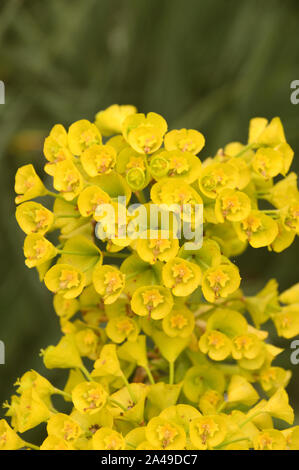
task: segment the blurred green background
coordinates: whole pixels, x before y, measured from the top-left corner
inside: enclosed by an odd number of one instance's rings
[[[0,403],[10,397],[15,379],[31,367],[45,373],[39,354],[40,348],[56,343],[59,337],[58,323],[52,305],[51,296],[39,282],[36,273],[25,267],[22,252],[23,235],[14,220],[14,173],[21,164],[34,163],[40,175],[44,160],[42,154],[42,140],[55,123],[69,124],[80,118],[93,119],[96,112],[114,103],[136,105],[141,112],[155,111],[163,115],[171,127],[189,127],[201,130],[208,140],[202,155],[206,157],[231,140],[247,141],[248,120],[255,116],[271,117],[279,115],[283,122],[288,140],[296,154],[292,169],[299,172],[299,107],[290,103],[290,82],[299,78],[298,59],[299,1],[285,1],[183,0],[0,0],[0,78],[6,84],[6,105],[0,105],[0,188],[1,232],[0,338],[6,344],[6,364],[0,366]],[[293,246],[281,254],[268,253],[267,249],[249,250],[237,260],[249,293],[261,288],[269,277],[277,277],[282,290],[298,281],[298,239]],[[290,341],[276,340],[276,344],[286,346],[286,351],[276,363],[293,369],[293,380],[289,388],[292,403],[299,411],[299,366],[290,366]],[[51,371],[48,376],[57,378],[59,384],[65,380],[64,373]]]

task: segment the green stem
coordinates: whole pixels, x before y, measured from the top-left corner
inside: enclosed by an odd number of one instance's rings
[[[169,384],[172,385],[174,384],[174,362],[169,362]]]
[[[128,280],[135,277],[141,273],[135,272],[134,273],[126,274],[125,275],[126,280]]]
[[[124,374],[122,374],[122,378],[124,382],[130,396],[130,397],[134,404],[138,403],[137,402],[136,398],[133,392],[132,391],[132,390],[128,381]]]
[[[196,318],[207,313],[208,312],[214,309],[215,309],[215,305],[210,305],[206,304],[208,305],[204,306],[203,305],[198,309],[193,312],[193,313]]]
[[[136,446],[128,442],[127,443],[126,442],[127,446],[132,447],[134,449],[136,449]]]
[[[156,281],[157,284],[160,284],[162,279],[161,278],[161,270],[154,264],[153,263],[152,267]]]
[[[242,149],[238,154],[233,157],[236,158],[237,158],[241,156],[249,150],[256,146],[256,144],[252,143],[253,144],[249,144]]]
[[[200,259],[196,259],[196,260],[203,268],[208,269],[211,267],[206,263]]]
[[[112,253],[104,251],[103,250],[102,254],[107,257],[116,258],[127,258],[128,254],[124,253],[120,253],[116,252],[117,253]]]
[[[238,374],[240,371],[240,369],[238,365],[232,364],[217,364],[217,368],[221,369],[222,372],[227,375],[231,375]]]
[[[72,215],[71,214],[67,214],[65,215],[55,215],[55,218],[80,218],[81,216],[80,214],[76,214]]]
[[[276,210],[263,210],[259,211],[261,212],[272,217],[273,218],[279,219],[280,215],[278,214],[280,214],[280,210],[278,209]]]
[[[246,440],[250,440],[250,439],[246,437],[244,437],[235,439],[229,441],[229,440],[223,442],[219,445],[213,448],[216,450],[219,449],[221,449],[221,448],[233,443],[242,441]]]
[[[56,198],[61,199],[65,202],[70,204],[72,205],[76,205],[76,203],[72,201],[66,201],[66,200],[61,194],[57,193],[47,190],[46,191],[46,195]]]
[[[142,190],[138,191],[137,191],[133,194],[135,194],[138,200],[141,204],[145,204],[146,203],[146,199]]]
[[[219,413],[224,409],[226,408],[227,404],[227,402],[223,401],[219,406],[217,409],[217,413]]]
[[[197,319],[195,323],[196,325],[197,326],[202,330],[205,332],[206,331],[207,323],[208,322],[198,319]]]
[[[71,400],[72,400],[72,395],[57,388],[55,388],[54,391],[55,394],[58,394],[63,396]]]
[[[37,446],[33,444],[23,440],[21,441],[24,443],[24,447],[28,447],[34,450],[39,450],[41,449]]]
[[[149,368],[149,366],[143,366],[145,370],[152,385],[156,384],[155,383],[155,381],[151,372]]]
[[[94,254],[90,255],[85,254],[87,253],[81,252],[77,252],[61,250],[58,250],[58,253],[62,255],[64,254],[67,255],[86,256],[84,257],[89,256],[91,257],[98,256]],[[99,256],[101,255],[99,254],[98,254]]]
[[[93,268],[98,262],[98,259],[97,259],[93,261],[88,267],[81,271],[85,273],[86,272]]]
[[[117,401],[113,399],[109,398],[108,400],[110,403],[115,405],[122,409],[124,412],[128,411],[126,407]]]
[[[101,334],[103,332],[103,328],[97,327],[97,326],[86,323],[85,323],[88,328],[93,330]],[[101,323],[103,322],[107,322],[108,321],[106,317],[105,319],[102,320]],[[96,306],[94,306],[95,309],[99,308]],[[84,308],[86,309],[87,307],[85,306]],[[82,310],[81,311],[82,313]]]
[[[268,196],[269,196],[270,192],[269,194],[269,191],[257,191],[255,194],[255,196],[262,199]]]
[[[87,380],[92,382],[93,380],[93,379],[90,374],[88,370],[86,369],[84,365],[83,364],[80,368],[80,369],[86,378]]]
[[[241,428],[244,427],[247,423],[251,421],[257,416],[261,414],[266,413],[264,410],[259,410],[259,411],[255,413],[250,416],[238,426]]]

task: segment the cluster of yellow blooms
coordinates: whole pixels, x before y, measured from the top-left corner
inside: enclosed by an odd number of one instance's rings
[[[156,113],[139,114],[133,106],[114,105],[97,114],[94,124],[85,119],[73,123],[67,131],[61,124],[55,125],[44,142],[45,172],[53,178],[54,193],[46,188],[30,163],[18,169],[15,182],[18,224],[25,233],[24,252],[26,266],[37,269],[40,279],[54,295],[54,308],[61,324],[62,337],[56,346],[51,345],[41,352],[45,367],[69,369],[65,389],[61,391],[34,370],[27,372],[17,381],[17,392],[5,406],[12,425],[0,419],[0,450],[26,448],[45,450],[200,449],[299,449],[299,425],[283,429],[281,421],[292,425],[295,417],[285,389],[290,379],[291,372],[271,364],[283,350],[267,342],[268,333],[260,326],[271,319],[280,337],[291,338],[299,333],[299,283],[279,295],[277,282],[273,279],[255,296],[246,296],[241,289],[239,270],[230,259],[242,253],[248,245],[280,252],[292,243],[299,229],[299,195],[294,172],[288,174],[294,153],[286,141],[280,118],[250,120],[248,144],[233,142],[218,150],[216,155],[201,162],[198,156],[205,144],[204,136],[196,130],[181,129],[168,131],[165,119]],[[202,248],[191,250],[185,248],[186,240],[163,236],[158,229],[156,238],[132,239],[115,236],[103,241],[95,238],[96,208],[105,203],[116,204],[118,196],[143,204],[178,204],[203,204],[204,232]],[[19,435],[45,422],[48,436],[39,446],[24,441]],[[50,398],[56,394],[62,395],[72,408],[69,414],[57,411]],[[51,210],[32,199],[44,196],[55,198]]]

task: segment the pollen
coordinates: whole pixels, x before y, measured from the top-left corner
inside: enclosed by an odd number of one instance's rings
[[[259,438],[258,442],[260,450],[272,450],[273,446],[273,440],[267,433],[263,433]]]
[[[138,137],[137,142],[138,140],[138,144],[144,151],[144,153],[148,153],[153,149],[157,142],[156,136],[152,134],[148,133],[145,133],[145,134]]]
[[[61,148],[59,148],[55,151],[52,152],[55,153],[55,161],[54,159],[53,163],[57,163],[66,159],[65,153],[63,149]]]
[[[172,316],[170,322],[172,328],[176,328],[180,330],[184,328],[187,324],[188,326],[188,321],[183,315],[179,314]]]
[[[95,337],[94,333],[92,332],[94,331],[87,331],[87,332],[84,337],[84,342],[86,345],[90,345],[94,343]]]
[[[37,229],[41,228],[46,225],[48,219],[47,212],[43,209],[37,209],[36,211],[35,209],[34,220],[35,224],[36,222],[36,227]]]
[[[173,442],[175,438],[178,434],[178,432],[175,427],[174,427],[167,423],[167,424],[162,425],[158,426],[157,430],[157,434],[159,439],[162,443],[162,447],[164,448],[166,447]]]
[[[77,438],[77,430],[75,424],[70,421],[65,421],[63,429],[64,437],[64,438],[66,441],[74,439],[76,436]]]
[[[209,175],[206,176],[203,180],[203,184],[206,189],[210,191],[215,191],[218,186],[225,186],[228,180],[228,178],[226,174],[220,169],[216,170],[218,171],[214,170],[214,172]]]
[[[164,302],[164,298],[157,289],[152,289],[142,293],[143,301],[146,306],[147,306],[148,310],[151,310],[159,305]]]
[[[5,445],[5,443],[7,440],[7,433],[5,432],[1,435],[0,436],[0,447]]]
[[[104,437],[105,450],[121,450],[122,448],[122,442],[120,438],[116,435],[112,435],[105,438]]]
[[[92,209],[92,211],[95,211],[97,207],[98,206],[102,204],[108,203],[108,198],[106,201],[104,197],[98,194],[96,194],[90,201]],[[90,210],[89,212],[91,212]]]
[[[126,319],[128,318],[121,320],[116,323],[116,326],[118,330],[127,334],[129,334],[134,328],[132,323],[133,322],[129,320],[131,319]]]
[[[209,345],[215,347],[215,349],[219,349],[224,346],[225,342],[222,334],[216,331],[211,333],[208,336],[208,341]]]
[[[277,378],[277,374],[275,369],[271,369],[267,370],[262,373],[261,372],[261,376],[263,380],[264,381],[268,383],[274,383]]]
[[[201,422],[198,426],[198,432],[200,436],[202,442],[205,446],[209,437],[213,437],[215,434],[219,429],[218,425],[215,422],[215,421],[209,418],[206,418],[205,420]]]
[[[98,140],[94,133],[93,134],[92,130],[88,129],[81,133],[80,139],[80,143],[84,144],[87,147],[91,146],[91,145],[99,143],[98,142]]]
[[[170,161],[169,167],[170,169],[170,175],[176,174],[180,174],[188,171],[189,170],[189,166],[185,158],[181,157],[173,157]]]
[[[210,404],[214,406],[215,406],[219,403],[220,399],[219,394],[213,390],[209,390],[205,393],[205,397]]]
[[[35,186],[35,184],[36,180],[34,176],[27,178],[24,182],[24,186],[26,190],[30,189]]]
[[[78,286],[80,282],[78,273],[74,271],[68,270],[62,270],[59,280],[59,284],[61,289],[69,289],[73,287],[77,287]]]
[[[268,175],[268,170],[271,166],[270,158],[265,155],[264,154],[262,158],[261,155],[257,163],[257,168],[259,173],[266,178]]]
[[[66,191],[70,192],[74,190],[75,186],[77,186],[79,182],[79,180],[78,175],[77,175],[72,171],[67,171],[64,177],[65,188],[65,192]]]
[[[101,391],[100,390],[92,389],[93,390],[89,390],[84,396],[85,399],[88,404],[89,402],[89,406],[85,408],[85,410],[89,409],[93,409],[100,408],[103,402],[103,395]]]
[[[192,199],[191,194],[187,191],[183,189],[179,188],[174,190],[174,199],[176,203],[183,204],[191,203]]]
[[[244,335],[245,336],[240,336],[234,340],[234,342],[238,350],[243,350],[241,349],[247,350],[252,346],[253,342],[252,338],[249,337]]]
[[[138,168],[144,171],[146,170],[146,169],[143,158],[139,157],[131,157],[129,161],[126,166],[126,169],[129,170],[134,168]]]
[[[299,223],[299,204],[291,206],[289,208],[288,214],[285,220],[285,224],[289,227],[294,230],[296,230]]]
[[[102,152],[101,154],[96,157],[96,167],[98,172],[101,173],[109,173],[114,165],[114,160],[110,153]]]
[[[186,283],[194,277],[194,275],[192,271],[189,267],[182,263],[178,263],[180,264],[175,264],[172,268],[173,276],[178,284],[179,283],[181,282]]]
[[[184,152],[187,151],[192,153],[195,152],[196,148],[196,144],[190,139],[181,139],[178,146],[179,146],[179,149]]]
[[[39,259],[43,257],[46,253],[47,249],[47,247],[43,240],[38,240],[34,245],[33,249],[34,249],[35,254],[34,259]]]
[[[237,196],[233,196],[235,197],[231,197],[223,198],[222,201],[222,212],[224,216],[228,215],[229,213],[233,213],[233,214],[237,212],[241,209],[241,205],[239,200]]]
[[[149,245],[150,249],[152,249],[155,256],[156,256],[162,253],[171,247],[171,243],[169,240],[165,239],[158,239],[156,240],[153,239],[149,240]]]
[[[250,215],[248,218],[241,222],[244,230],[249,238],[251,237],[252,233],[254,233],[258,231],[262,226],[261,220],[257,217],[253,215]]]
[[[292,323],[292,322],[291,318],[287,315],[284,315],[281,319],[281,327],[284,328],[289,328]]]
[[[220,269],[218,269],[207,275],[207,278],[209,282],[212,289],[216,292],[217,292],[226,285],[229,280],[229,276],[224,272]]]
[[[105,274],[104,280],[104,284],[106,287],[106,293],[109,294],[113,293],[122,287],[122,280],[119,274],[120,273],[111,272],[109,272]]]

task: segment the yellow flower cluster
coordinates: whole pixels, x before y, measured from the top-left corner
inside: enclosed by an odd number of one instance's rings
[[[254,248],[265,247],[279,253],[292,243],[299,229],[299,196],[295,173],[288,173],[294,153],[287,143],[280,119],[255,118],[250,121],[248,144],[232,142],[202,162],[198,156],[205,144],[205,136],[193,129],[168,130],[166,119],[155,113],[141,114],[132,106],[114,105],[97,114],[94,123],[84,119],[73,123],[67,131],[61,124],[55,125],[44,142],[45,171],[53,180],[53,191],[46,188],[30,163],[18,169],[15,182],[17,223],[25,233],[24,252],[26,266],[37,269],[40,279],[54,295],[54,308],[61,326],[62,336],[58,343],[41,351],[45,367],[69,370],[64,390],[60,390],[35,371],[26,372],[17,382],[17,392],[5,405],[10,422],[0,419],[0,450],[26,448],[49,450],[99,449],[103,450],[142,449],[166,450],[243,449],[269,450],[284,449],[299,449],[299,426],[284,428],[278,419],[292,426],[294,417],[285,389],[292,373],[272,363],[283,350],[271,344],[261,326],[271,318],[280,337],[291,338],[299,333],[299,283],[279,295],[277,283],[272,278],[256,296],[247,296],[240,287],[241,278],[237,267],[231,259],[244,251],[249,243]],[[203,204],[203,244],[199,249],[188,250],[184,238],[179,240],[159,225],[153,237],[135,239],[119,235],[121,228],[105,240],[95,238],[95,227],[100,218],[96,209],[107,203],[124,212],[126,225],[133,221],[129,208],[117,206],[118,196],[126,197],[127,202],[143,204],[147,211],[151,203],[165,205],[171,214],[173,204]],[[45,422],[48,437],[42,442],[30,444],[19,435]],[[72,405],[69,414],[55,410],[51,399],[57,393]],[[32,200],[43,196],[43,204]]]

